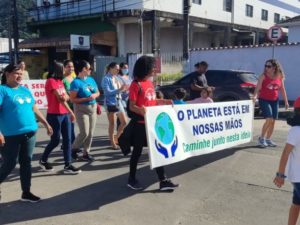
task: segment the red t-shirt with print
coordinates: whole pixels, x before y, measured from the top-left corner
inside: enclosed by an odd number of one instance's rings
[[[280,78],[275,79],[271,79],[269,76],[265,75],[264,74],[264,79],[262,83],[262,85],[259,96],[260,99],[268,100],[273,101],[277,100],[279,96],[279,90],[281,89],[282,83]]]
[[[141,80],[143,81],[139,81],[140,87],[139,86],[137,82],[135,81],[132,82],[129,89],[129,100],[134,101],[135,101],[137,106],[140,107],[145,106],[145,107],[158,105],[157,104],[156,101],[156,97],[155,90],[153,84],[150,80]],[[141,87],[141,91],[140,89]]]
[[[61,80],[52,78],[48,78],[50,79],[47,79],[45,86],[46,97],[48,102],[48,108],[47,113],[54,114],[65,114],[69,113],[68,111],[63,104],[59,102],[55,94],[54,95],[54,90],[57,90],[59,94],[63,96],[64,95],[66,94],[66,90],[65,90],[63,82]]]

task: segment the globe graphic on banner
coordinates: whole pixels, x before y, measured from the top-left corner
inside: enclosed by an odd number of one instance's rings
[[[156,119],[155,126],[155,131],[158,138],[163,144],[170,144],[174,138],[175,133],[174,129],[174,125],[170,117],[167,113],[160,113]]]

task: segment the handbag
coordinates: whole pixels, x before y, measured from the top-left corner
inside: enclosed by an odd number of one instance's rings
[[[96,109],[97,115],[101,115],[102,111],[101,106],[98,102],[97,105],[97,111]]]

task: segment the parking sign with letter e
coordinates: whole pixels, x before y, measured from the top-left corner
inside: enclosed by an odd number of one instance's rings
[[[275,43],[283,37],[283,31],[281,27],[276,25],[268,29],[267,35],[269,40],[273,41]]]

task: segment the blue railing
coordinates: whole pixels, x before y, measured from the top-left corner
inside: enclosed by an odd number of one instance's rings
[[[72,0],[72,1],[60,3],[52,4],[45,4],[39,7],[28,10],[28,18],[29,22],[34,22],[62,19],[70,17],[86,16],[95,14],[100,13],[110,12],[124,9],[140,7],[143,1],[139,0],[132,0],[133,4],[126,0]]]

